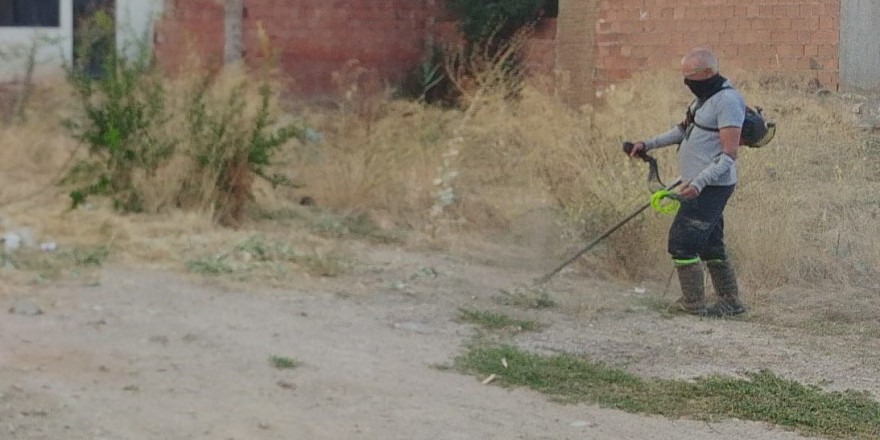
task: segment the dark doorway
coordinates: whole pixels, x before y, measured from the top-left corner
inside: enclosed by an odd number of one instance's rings
[[[113,54],[116,49],[115,36],[116,32],[115,13],[115,0],[73,0],[73,64],[94,77],[101,76],[103,63],[107,56]]]

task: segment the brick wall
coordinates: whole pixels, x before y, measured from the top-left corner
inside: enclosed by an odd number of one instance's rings
[[[630,76],[634,72],[651,69],[677,69],[682,56],[692,47],[708,47],[719,55],[723,69],[740,68],[756,71],[776,71],[784,73],[805,73],[815,76],[825,87],[836,88],[838,81],[838,55],[840,0],[598,0],[598,19],[596,23],[596,58],[595,75],[598,85],[608,84]]]
[[[162,19],[157,23],[154,38],[154,50],[158,60],[166,68],[174,71],[187,63],[187,58],[192,54],[199,54],[202,61],[210,67],[216,68],[222,65],[224,44],[224,9],[221,2],[214,0],[167,0]]]
[[[836,88],[838,81],[838,56],[840,0],[559,0],[559,18],[542,23],[528,49],[528,69],[551,79],[551,89],[574,106],[591,100],[596,88],[624,79],[641,70],[677,69],[681,57],[692,47],[709,47],[721,57],[722,71],[733,68],[790,73],[807,73],[816,77],[825,87]],[[247,62],[256,66],[267,58],[257,36],[262,26],[293,91],[311,97],[337,93],[353,81],[372,82],[376,88],[395,81],[420,60],[430,40],[455,31],[440,0],[244,0],[243,45]],[[165,15],[157,27],[156,48],[160,62],[170,67],[179,66],[193,50],[212,66],[219,66],[224,57],[224,0],[166,0]]]
[[[268,37],[269,45],[292,90],[314,97],[337,92],[354,80],[364,81],[366,76],[379,83],[396,81],[420,60],[432,36],[444,29],[445,9],[435,0],[244,0],[243,31],[244,58],[252,67],[264,63],[269,55],[259,37],[262,28]],[[197,52],[212,65],[223,60],[224,40],[224,13],[223,0],[167,0],[173,4],[160,22],[156,50],[162,63],[178,67],[190,48],[179,44],[182,40],[193,42]],[[334,72],[338,74],[339,80],[334,82]]]
[[[595,0],[559,0],[559,6],[556,61],[555,71],[556,75],[556,92],[565,102],[575,107],[591,101],[595,91],[595,79],[593,73],[596,63],[595,39],[596,35],[595,26],[597,9]]]
[[[265,57],[257,38],[259,25],[269,30],[272,46],[277,49],[282,71],[289,72],[293,89],[312,92],[330,92],[347,85],[348,77],[368,75],[393,81],[414,65],[424,54],[429,35],[440,9],[434,0],[365,0],[359,1],[293,0],[289,1],[247,0],[245,6],[247,11],[244,26],[246,58],[253,63],[259,63]],[[334,71],[344,78],[334,83],[332,76]]]

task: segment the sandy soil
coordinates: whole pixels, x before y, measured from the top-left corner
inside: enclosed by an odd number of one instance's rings
[[[526,389],[505,389],[436,366],[450,364],[476,329],[455,319],[459,307],[496,310],[549,324],[544,331],[517,336],[516,343],[535,350],[576,352],[645,375],[686,378],[709,373],[735,374],[763,368],[830,389],[859,389],[880,396],[880,299],[872,292],[809,292],[786,288],[751,303],[752,312],[743,320],[707,320],[664,312],[660,304],[674,299],[675,284],[666,295],[664,285],[624,285],[594,281],[575,268],[563,272],[549,284],[556,307],[543,310],[504,305],[497,300],[500,290],[527,283],[543,272],[517,258],[524,250],[513,247],[463,252],[426,252],[360,245],[357,264],[338,279],[300,278],[284,288],[269,288],[180,273],[154,271],[126,265],[105,265],[96,285],[61,283],[28,287],[0,299],[4,308],[0,326],[0,439],[134,439],[795,439],[798,435],[764,424],[727,419],[711,423],[630,414],[588,405],[565,405]],[[35,317],[4,312],[17,301],[31,301],[45,312]],[[275,369],[268,360],[274,355],[294,358],[302,364],[294,369]]]

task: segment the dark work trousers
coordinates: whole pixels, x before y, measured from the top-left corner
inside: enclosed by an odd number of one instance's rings
[[[674,260],[679,261],[692,260],[698,257],[704,261],[726,259],[726,253],[723,238],[723,211],[734,190],[735,185],[728,186],[706,186],[696,198],[682,202],[670,228],[668,240],[668,251]]]

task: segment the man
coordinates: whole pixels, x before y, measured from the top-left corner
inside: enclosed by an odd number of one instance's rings
[[[697,98],[689,108],[686,120],[663,134],[635,143],[629,156],[636,156],[639,152],[680,143],[678,159],[682,183],[675,192],[684,200],[671,226],[668,239],[668,251],[673,259],[681,286],[682,296],[678,303],[682,310],[691,314],[722,317],[742,313],[746,310],[739,297],[736,277],[723,242],[723,211],[737,181],[736,160],[745,113],[744,99],[718,71],[718,61],[715,55],[706,49],[694,49],[681,60],[681,71],[686,85]],[[708,307],[705,299],[703,261],[708,269],[719,300]]]

